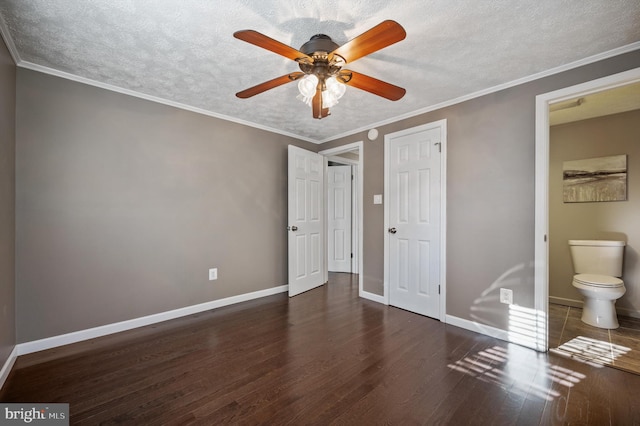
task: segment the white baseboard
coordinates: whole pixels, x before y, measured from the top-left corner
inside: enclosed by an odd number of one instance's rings
[[[616,312],[617,310],[618,315],[630,317],[635,318],[639,318],[640,320],[640,311],[630,309],[622,307],[616,307]]]
[[[446,319],[445,321],[447,324],[455,326],[478,333],[506,341],[510,341],[508,332],[504,330],[493,327],[488,325],[482,324],[472,321],[449,315],[446,315]]]
[[[14,347],[7,360],[4,365],[0,371],[0,388],[1,390],[17,358],[18,354],[17,347]]]
[[[536,330],[530,330],[525,333],[519,330],[511,332],[491,326],[460,318],[448,315],[446,317],[446,324],[453,325],[471,331],[501,340],[543,352],[547,350],[546,336],[536,336]]]
[[[583,302],[579,300],[569,299],[549,296],[549,302],[566,306],[581,308],[583,307]],[[616,304],[616,311],[618,315],[635,318],[640,318],[640,311],[618,306]]]
[[[82,341],[104,336],[173,319],[242,302],[272,295],[288,291],[288,285],[286,285],[212,301],[147,316],[79,331],[19,344],[16,347],[17,351],[17,355],[23,355]]]
[[[360,297],[366,299],[383,304],[385,304],[384,297],[373,293],[367,292],[363,290],[359,294]]]
[[[552,303],[561,305],[566,306],[574,307],[578,308],[582,308],[583,304],[584,303],[580,300],[568,299],[564,298],[549,296],[549,302]]]

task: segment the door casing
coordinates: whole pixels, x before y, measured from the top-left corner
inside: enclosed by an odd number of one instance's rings
[[[526,345],[545,353],[548,349],[548,301],[549,295],[548,280],[549,268],[548,251],[549,217],[549,129],[549,107],[555,103],[625,85],[640,82],[640,67],[631,70],[594,80],[536,96],[535,175],[535,228],[534,235],[535,239],[534,270],[534,306],[537,320],[534,341]]]
[[[351,164],[356,166],[356,179],[357,193],[354,198],[357,205],[355,216],[355,222],[357,241],[352,241],[352,245],[357,245],[357,252],[356,250],[357,262],[359,296],[365,298],[371,299],[368,293],[364,291],[363,286],[363,215],[363,180],[364,158],[363,141],[356,142],[318,152],[325,157],[325,171],[328,167],[328,160],[333,156],[352,151],[358,150],[358,161],[341,159],[346,164]],[[328,279],[328,266],[327,257],[325,254],[325,262],[324,271]],[[326,209],[327,204],[327,191],[325,190],[325,222],[328,217]],[[325,232],[325,253],[327,245],[327,237]],[[325,188],[327,187],[326,180],[325,182]],[[327,173],[325,173],[325,181],[326,177]],[[325,223],[325,229],[327,228]]]

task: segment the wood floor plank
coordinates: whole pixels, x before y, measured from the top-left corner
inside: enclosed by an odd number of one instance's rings
[[[636,401],[640,391],[640,376],[610,368],[599,368],[549,353],[543,354],[358,297],[357,275],[331,273],[329,284],[289,299],[284,293],[76,344],[19,357],[0,394],[0,402],[69,402],[73,425],[289,424],[372,424],[466,424],[473,425],[496,424],[542,425],[565,424],[640,424],[640,409]]]

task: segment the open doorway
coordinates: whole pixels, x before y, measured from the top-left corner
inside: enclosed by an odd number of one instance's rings
[[[354,168],[357,167],[337,159],[328,160],[327,177],[327,260],[329,272],[357,273],[357,265],[354,260],[357,256],[357,244],[353,244],[357,239],[352,231],[357,227],[352,213],[357,207],[354,203],[353,194],[357,194],[357,187],[355,189]]]
[[[325,246],[327,250],[325,265],[327,276],[329,271],[348,272],[358,275],[359,296],[363,296],[362,258],[363,242],[362,233],[362,205],[363,183],[362,175],[363,165],[363,142],[357,142],[319,152],[325,159],[325,207],[325,221],[326,225]],[[338,186],[348,184],[348,191],[350,195],[347,200],[343,191],[330,183],[331,167],[341,168],[341,172],[332,174],[340,176],[336,181]],[[335,214],[330,214],[330,209],[348,212],[348,217],[337,219]],[[345,182],[347,174],[342,172],[349,170],[349,181]],[[349,221],[346,228],[345,221]],[[342,262],[335,262],[341,258]],[[350,205],[345,205],[346,201]]]
[[[550,253],[554,250],[553,257],[557,259],[557,244],[562,244],[566,236],[554,231],[554,220],[559,220],[553,203],[558,203],[556,186],[562,178],[557,176],[558,158],[552,159],[551,125],[561,125],[608,115],[623,113],[638,107],[624,106],[609,106],[609,110],[593,111],[592,107],[613,93],[619,94],[635,85],[640,83],[640,68],[548,93],[540,95],[536,98],[536,191],[535,226],[535,303],[540,321],[535,348],[544,352],[556,344],[551,338],[556,339],[555,330],[550,330],[549,323],[553,320],[548,302],[561,302],[570,307],[570,304],[579,305],[580,301],[574,301],[572,296],[564,296],[558,291],[550,292]],[[590,235],[578,235],[574,239],[614,239],[617,225],[615,220],[611,220],[610,226],[602,227]],[[605,150],[597,150],[583,153],[588,157],[600,157],[606,154]],[[618,237],[626,237],[625,231],[618,230]],[[628,310],[625,314],[637,315],[637,311]],[[603,136],[602,146],[611,141]],[[561,278],[562,284],[570,286],[571,282],[566,283]],[[549,197],[554,192],[554,198]],[[568,247],[566,253],[568,257]]]

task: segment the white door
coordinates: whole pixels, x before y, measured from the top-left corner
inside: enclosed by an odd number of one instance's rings
[[[440,230],[441,174],[440,169],[441,127],[423,129],[412,129],[385,136],[388,187],[387,232],[388,261],[387,270],[389,297],[389,303],[394,306],[434,318],[440,318]]]
[[[288,262],[289,296],[293,296],[324,284],[324,274],[322,270],[324,263],[324,222],[323,218],[324,210],[324,172],[324,163],[321,155],[290,145],[288,149]]]
[[[334,272],[351,272],[351,262],[352,258],[351,241],[351,225],[352,217],[351,213],[352,201],[351,193],[352,181],[352,175],[351,166],[329,166],[327,180],[328,188],[328,270]]]

